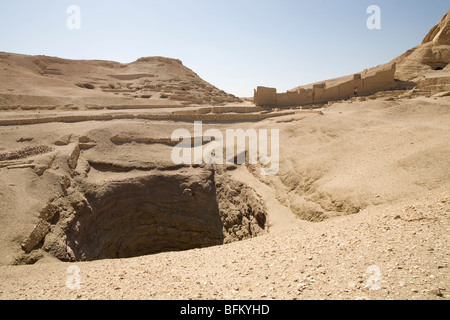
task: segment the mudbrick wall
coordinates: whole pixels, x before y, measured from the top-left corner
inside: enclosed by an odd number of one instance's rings
[[[297,106],[321,103],[325,103],[332,101],[347,99],[353,96],[362,96],[367,95],[381,91],[394,89],[396,86],[395,78],[396,64],[394,63],[386,66],[376,68],[372,70],[367,70],[361,73],[352,75],[351,79],[343,80],[338,83],[327,87],[326,83],[315,84],[312,88],[300,88],[283,93],[277,93],[276,88],[258,87],[254,92],[254,101],[257,106]]]

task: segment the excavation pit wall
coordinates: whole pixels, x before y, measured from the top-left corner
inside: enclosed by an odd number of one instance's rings
[[[217,170],[211,167],[181,169],[175,172],[155,172],[143,176],[107,182],[100,185],[83,185],[78,192],[58,205],[60,209],[59,220],[52,225],[49,232],[35,250],[43,250],[63,261],[89,261],[101,259],[126,258],[171,251],[179,251],[225,244],[258,236],[266,232],[266,208],[261,198],[249,187],[239,182],[231,180],[225,169]]]

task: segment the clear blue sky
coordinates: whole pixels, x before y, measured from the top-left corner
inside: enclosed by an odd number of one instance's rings
[[[0,1],[0,51],[37,55],[41,54],[73,59],[100,59],[129,62],[145,56],[164,56],[178,59],[207,81],[224,90],[239,96],[252,96],[254,88],[259,85],[275,87],[282,91],[304,84],[349,74],[387,62],[420,43],[431,27],[435,25],[450,8],[449,0],[416,1],[394,0],[188,0],[35,0]],[[81,30],[71,30],[66,27],[67,14],[66,10],[69,5],[78,5],[81,10]],[[381,7],[381,30],[370,30],[365,26],[369,16],[366,12],[368,6],[373,4]]]

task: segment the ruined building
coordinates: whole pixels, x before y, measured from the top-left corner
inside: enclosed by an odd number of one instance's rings
[[[330,101],[342,100],[357,96],[369,95],[381,91],[396,89],[396,82],[394,77],[396,69],[396,63],[379,66],[354,75],[344,77],[326,81],[322,83],[301,87],[279,94],[275,88],[259,87],[254,92],[254,101],[256,105],[261,106],[283,107],[290,106],[298,106],[322,103],[326,103]]]

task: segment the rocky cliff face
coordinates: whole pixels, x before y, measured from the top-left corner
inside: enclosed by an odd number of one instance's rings
[[[427,78],[440,78],[439,82],[441,87],[439,90],[450,90],[450,88],[442,88],[443,85],[450,83],[449,75],[450,69],[449,65],[450,61],[450,10],[436,26],[431,29],[421,44],[409,50],[404,54],[393,60],[397,65],[396,78],[400,80],[419,82]],[[433,91],[432,86],[429,90]]]
[[[441,20],[435,27],[433,27],[424,39],[422,43],[423,44],[425,44],[429,42],[433,42],[433,44],[438,45],[450,45],[450,10]]]

